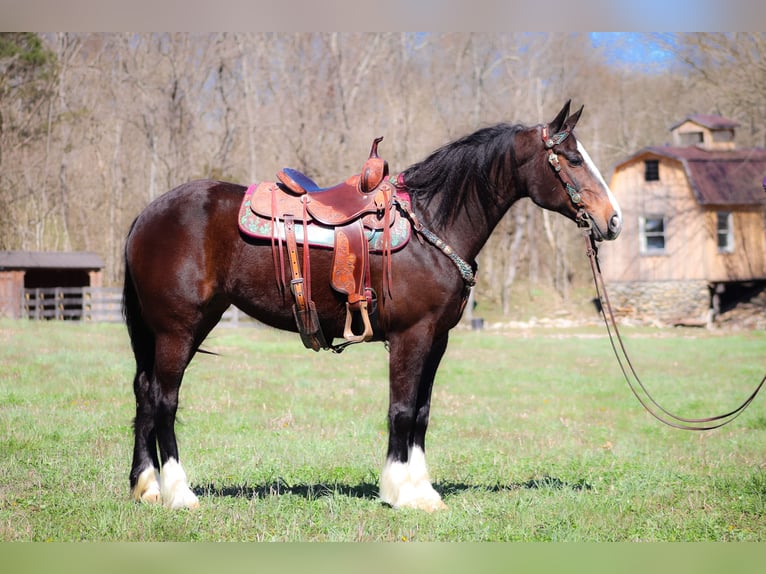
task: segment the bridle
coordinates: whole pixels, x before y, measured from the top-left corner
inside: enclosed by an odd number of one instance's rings
[[[750,405],[766,382],[766,375],[743,403],[733,410],[724,414],[702,418],[686,418],[680,417],[670,412],[660,405],[650,394],[637,374],[628,355],[622,338],[619,332],[613,311],[606,290],[598,259],[597,244],[590,235],[586,232],[586,253],[589,258],[597,294],[601,305],[601,313],[604,320],[613,350],[621,370],[632,392],[644,408],[655,418],[666,425],[683,430],[701,431],[719,428],[733,421]]]
[[[548,126],[544,125],[541,132],[544,148],[548,162],[563,185],[573,205],[577,211],[575,221],[580,228],[590,232],[592,229],[592,222],[585,209],[582,199],[582,195],[577,185],[565,170],[563,170],[557,153],[555,152],[554,147],[560,144],[571,134],[571,130],[565,130],[549,136]]]

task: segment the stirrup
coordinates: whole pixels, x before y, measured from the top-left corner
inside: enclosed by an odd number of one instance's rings
[[[353,332],[352,328],[353,312],[350,307],[350,303],[346,302],[346,309],[347,311],[344,332],[343,336],[346,340],[353,343],[366,342],[372,338],[373,332],[369,319],[366,299],[359,302],[359,310],[364,326],[364,330],[361,335],[357,335]]]

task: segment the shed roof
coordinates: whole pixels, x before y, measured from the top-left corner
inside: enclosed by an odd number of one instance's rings
[[[648,154],[656,155],[680,162],[684,169],[695,197],[701,205],[766,205],[766,193],[764,192],[763,181],[766,174],[766,148],[756,148],[721,151],[713,151],[695,147],[652,146],[642,150],[617,166],[618,168]]]
[[[98,254],[91,252],[43,252],[21,251],[0,251],[0,269],[29,269],[34,268],[57,269],[70,269],[101,270],[104,266],[104,261]]]

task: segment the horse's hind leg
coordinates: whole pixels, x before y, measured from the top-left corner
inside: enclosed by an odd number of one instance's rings
[[[439,495],[432,486],[425,461],[425,436],[429,418],[431,391],[438,366],[447,346],[447,335],[430,344],[420,335],[398,337],[391,341],[390,376],[391,381],[389,415],[389,442],[387,458],[381,477],[380,488],[380,499],[396,508],[407,507],[431,511],[446,508]]]
[[[134,499],[152,502],[160,502],[171,508],[198,507],[198,499],[188,486],[186,475],[181,465],[174,428],[180,387],[184,372],[193,354],[194,345],[185,335],[157,335],[155,342],[154,364],[150,375],[143,371],[137,375],[134,385],[136,399],[135,444],[131,478],[132,491]],[[157,452],[159,446],[159,458]]]
[[[159,467],[156,445],[156,434],[154,422],[155,396],[153,377],[140,367],[134,379],[134,392],[136,399],[136,416],[134,420],[134,431],[135,437],[132,468],[130,476],[131,494],[135,500],[140,501],[157,503],[161,501]]]
[[[186,475],[180,463],[176,438],[174,429],[180,388],[184,372],[194,352],[193,342],[184,336],[174,335],[159,335],[156,341],[155,376],[157,383],[157,390],[155,419],[157,443],[159,448],[161,465],[160,478],[160,489],[163,504],[170,508],[192,508],[198,506],[198,499],[189,487]]]

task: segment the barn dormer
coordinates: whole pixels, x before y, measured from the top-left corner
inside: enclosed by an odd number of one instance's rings
[[[710,151],[735,150],[735,130],[739,124],[732,120],[720,116],[719,115],[691,115],[681,122],[673,126],[670,131],[673,135],[674,145],[681,147],[689,147],[693,146]]]

